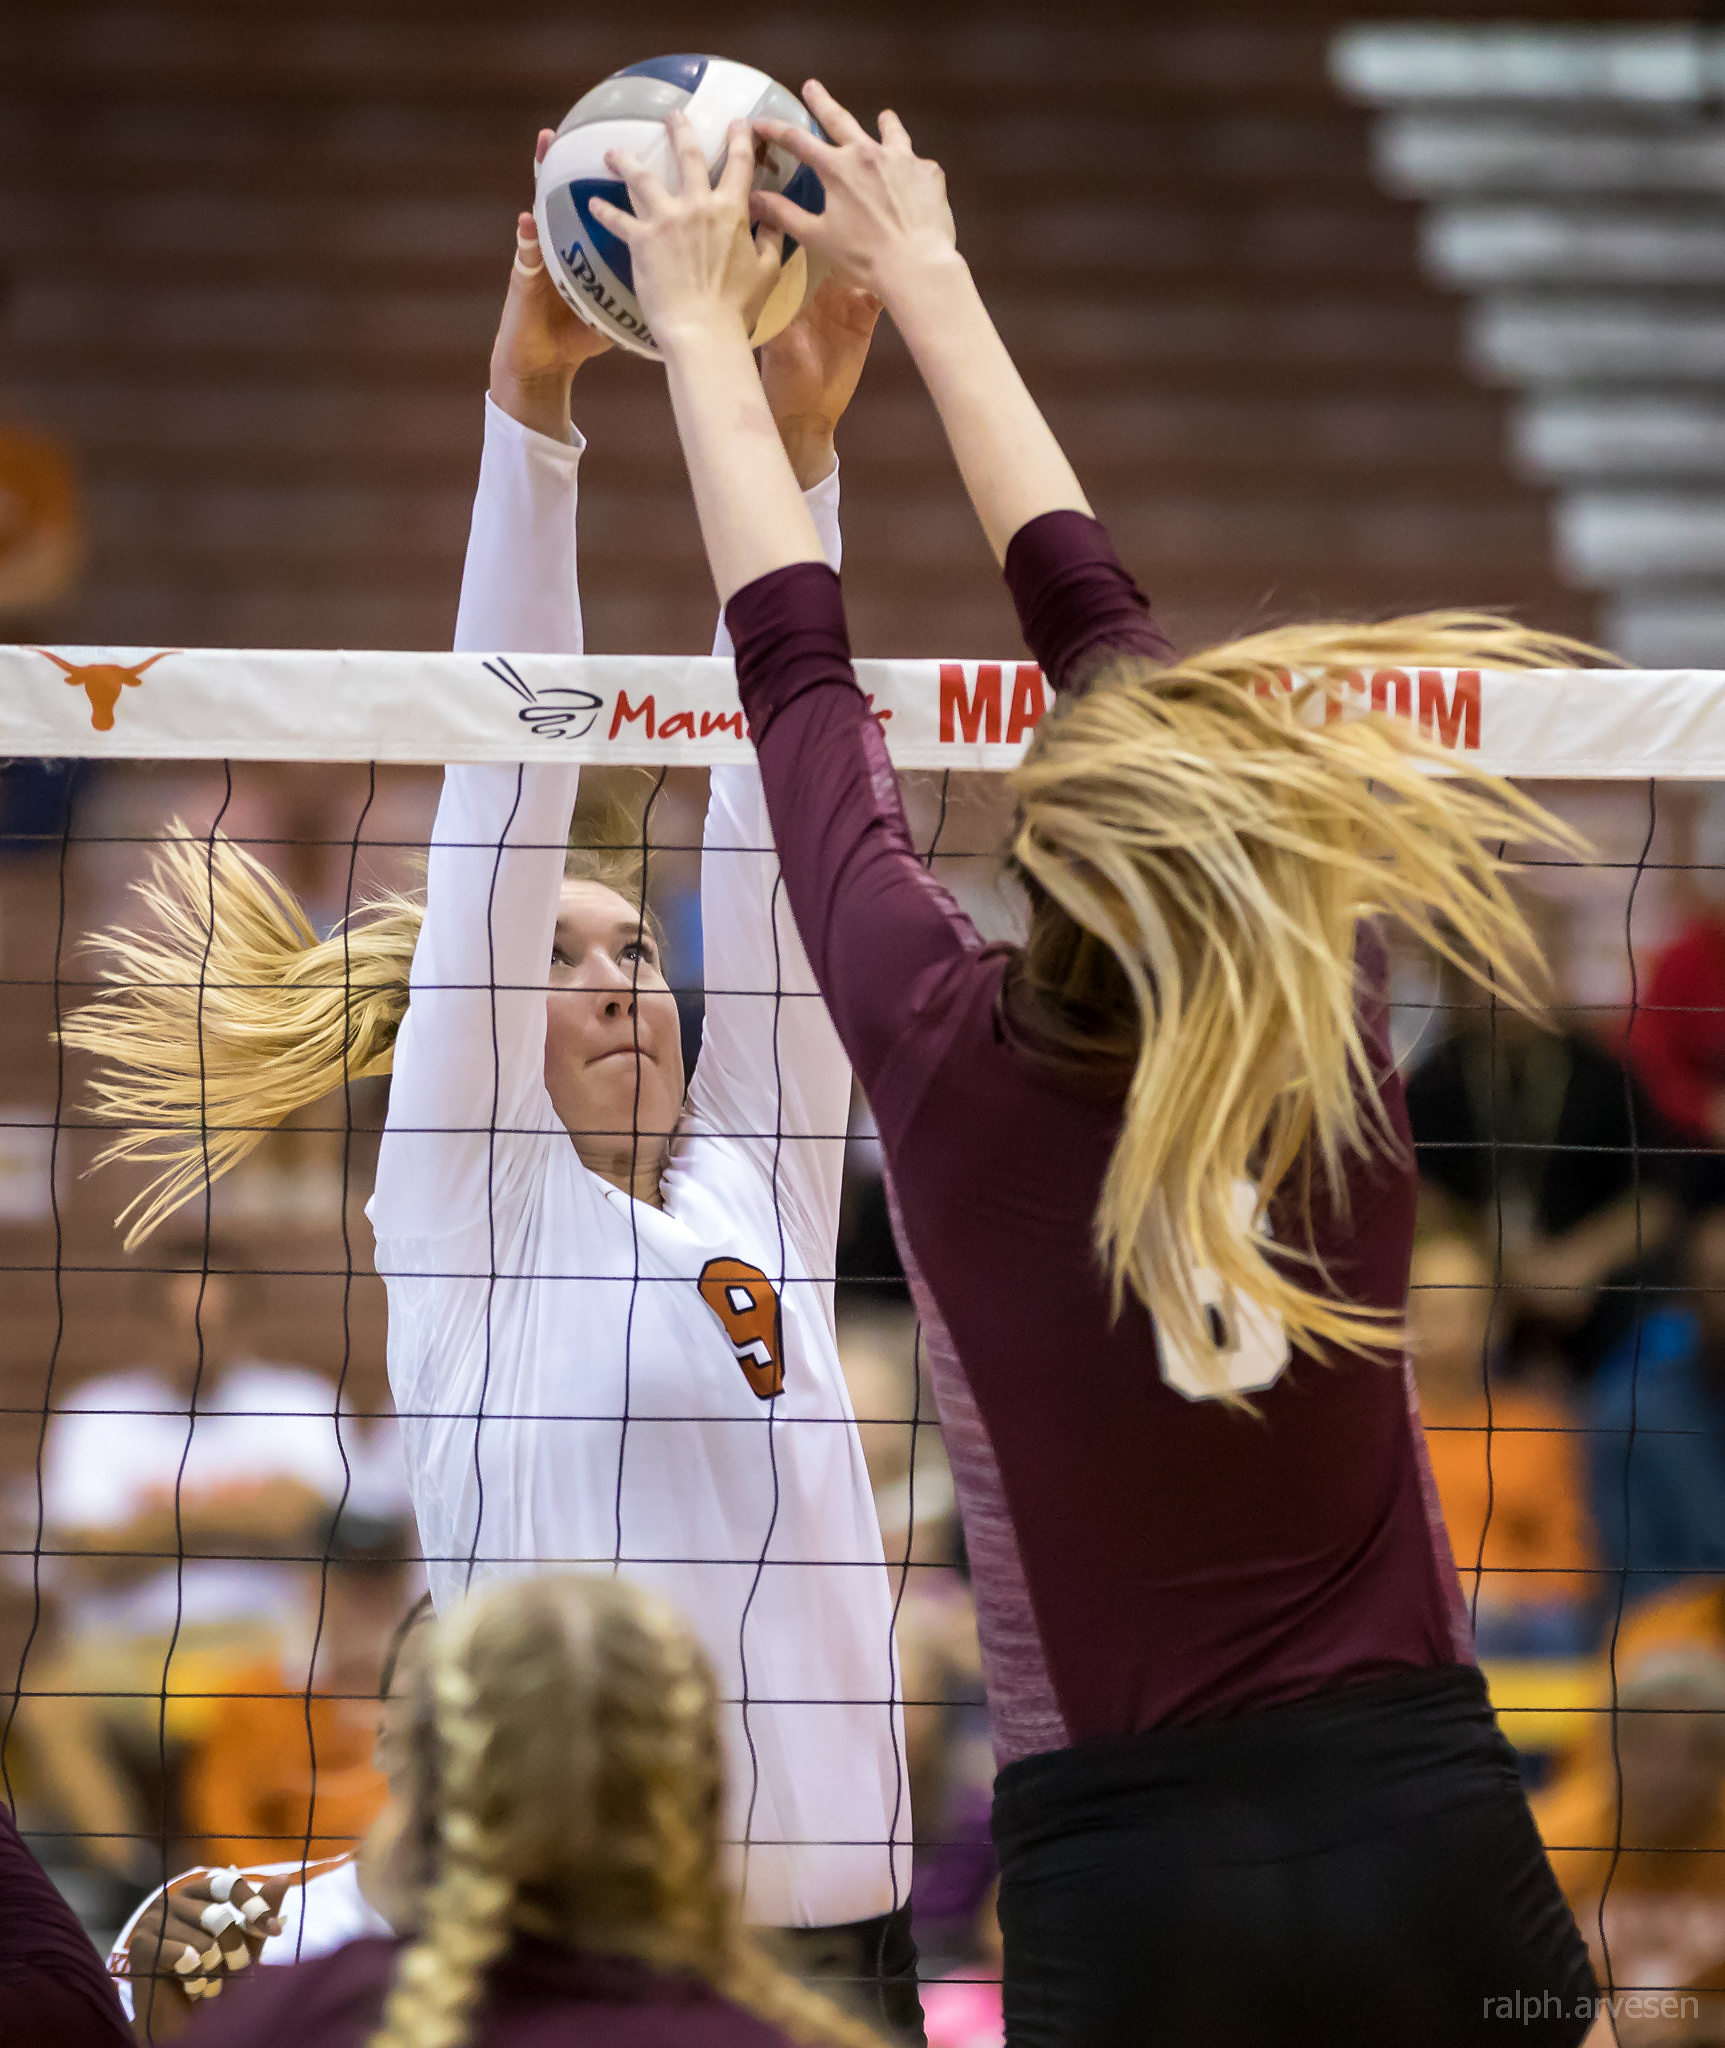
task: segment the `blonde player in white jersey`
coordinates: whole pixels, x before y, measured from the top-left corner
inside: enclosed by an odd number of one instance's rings
[[[908,1812],[901,1766],[889,1579],[834,1338],[832,1281],[851,1076],[785,905],[755,765],[713,769],[700,882],[707,999],[700,1060],[685,1098],[677,1009],[637,900],[564,871],[579,770],[531,763],[447,769],[370,1213],[389,1294],[389,1363],[431,1586],[441,1607],[478,1576],[551,1564],[615,1568],[669,1596],[698,1626],[731,1708],[733,1812],[751,1922],[790,1928],[854,1927],[899,1912],[895,1948],[906,1947]],[[575,534],[580,437],[568,428],[568,378],[594,341],[549,287],[526,214],[496,357],[456,635],[459,650],[581,653]],[[838,486],[830,430],[860,375],[876,308],[837,292],[769,360],[765,373],[832,563],[839,561]]]
[[[281,887],[227,843],[162,851],[156,880],[216,926],[186,940],[196,957],[166,964],[131,934],[126,997],[90,1007],[68,1036],[107,1055],[111,1114],[137,1102],[133,1076],[177,1053],[208,1125],[257,1126],[358,1073],[394,1069],[370,1215],[389,1298],[388,1360],[430,1586],[440,1608],[487,1575],[562,1566],[616,1570],[665,1594],[697,1625],[727,1700],[731,1820],[751,1923],[791,1931],[811,1967],[862,1980],[862,2009],[905,2039],[921,2039],[908,1908],[910,1834],[889,1578],[834,1334],[832,1282],[851,1078],[784,900],[756,767],[714,768],[701,863],[706,1005],[700,1061],[685,1098],[677,1009],[637,893],[611,889],[567,849],[579,770],[529,761],[446,769],[422,906],[392,898],[317,946],[266,900]],[[524,213],[493,371],[455,645],[478,654],[582,653],[575,531],[581,439],[570,427],[571,378],[605,344],[557,299]],[[878,307],[862,295],[829,288],[762,360],[776,419],[836,567],[838,484],[831,432],[859,378]],[[308,989],[352,989],[334,1073],[284,1079],[301,1055],[271,974],[304,1010]],[[228,934],[260,931],[273,913],[294,964],[227,958]],[[204,1058],[189,1064],[184,1046],[187,982],[197,988]],[[175,1172],[201,1181],[204,1138],[190,1134]],[[256,1071],[268,1024],[283,1042],[270,1075]]]

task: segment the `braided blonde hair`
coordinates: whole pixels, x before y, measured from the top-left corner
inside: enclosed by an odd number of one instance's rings
[[[1110,1054],[1133,1067],[1126,1107],[1095,1217],[1095,1236],[1118,1306],[1129,1288],[1189,1356],[1216,1357],[1194,1276],[1207,1269],[1224,1292],[1273,1310],[1295,1344],[1372,1352],[1397,1339],[1387,1319],[1326,1292],[1307,1247],[1272,1243],[1265,1212],[1298,1163],[1320,1170],[1335,1201],[1345,1202],[1344,1164],[1391,1141],[1357,1010],[1355,935],[1362,920],[1390,919],[1516,1008],[1535,1009],[1544,967],[1492,843],[1529,840],[1581,852],[1579,838],[1503,780],[1472,773],[1434,779],[1434,763],[1457,764],[1401,719],[1339,716],[1345,686],[1396,671],[1405,693],[1413,670],[1545,668],[1604,658],[1580,643],[1524,630],[1491,615],[1439,611],[1372,625],[1295,625],[1162,666],[1118,656],[1044,720],[1012,783],[1020,808],[1012,855],[1034,898],[1019,983],[1038,1028],[1061,1054],[1083,1061]]]
[[[411,964],[424,912],[423,899],[394,891],[367,901],[321,941],[293,892],[254,856],[220,832],[196,835],[178,818],[170,824],[146,874],[133,888],[146,911],[137,928],[107,930],[92,942],[108,954],[99,994],[65,1019],[62,1041],[104,1063],[92,1084],[90,1110],[97,1120],[125,1127],[97,1156],[93,1170],[124,1160],[160,1169],[119,1214],[128,1252],[140,1246],[180,1205],[250,1156],[271,1129],[350,1082],[388,1073],[409,997]],[[648,931],[659,933],[645,902],[644,860],[630,845],[631,830],[612,805],[593,833],[597,846],[570,850],[566,873],[609,886],[640,910]]]
[[[518,1930],[595,1954],[633,1956],[663,1971],[696,1977],[804,2043],[871,2048],[877,2037],[775,1968],[747,1937],[722,1869],[723,1783],[715,1682],[693,1635],[664,1602],[624,1581],[577,1574],[548,1574],[494,1583],[437,1623],[415,1724],[414,1800],[422,1822],[435,1817],[435,1845],[421,1881],[416,1937],[401,1953],[371,2048],[457,2048],[468,2039],[485,1974]]]

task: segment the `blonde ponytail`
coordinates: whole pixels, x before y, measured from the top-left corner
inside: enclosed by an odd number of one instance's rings
[[[741,1929],[736,1896],[723,1877],[723,1776],[714,1677],[688,1627],[659,1598],[620,1580],[565,1572],[494,1582],[436,1623],[414,1733],[415,1820],[436,1822],[433,1868],[421,1874],[414,1938],[400,1955],[370,2048],[460,2048],[470,2038],[486,1972],[518,1930],[594,1955],[629,1956],[663,1972],[695,1977],[812,2048],[879,2048],[876,2035],[776,1969]]]
[[[92,942],[111,957],[99,976],[103,991],[65,1019],[62,1042],[102,1061],[88,1105],[97,1120],[125,1128],[96,1158],[94,1169],[127,1160],[161,1169],[119,1215],[128,1252],[144,1242],[179,1205],[242,1162],[284,1119],[355,1080],[390,1073],[397,1033],[408,1008],[411,964],[425,910],[421,899],[393,892],[368,901],[321,941],[294,895],[270,870],[224,834],[200,835],[175,819],[135,892],[149,913],[141,928],[108,930]],[[603,791],[585,829],[595,843],[568,852],[565,872],[612,888],[630,904],[659,943],[663,937],[647,900],[640,806]]]
[[[421,1907],[421,1931],[398,1959],[372,2048],[454,2048],[467,2039],[486,1971],[508,1945],[515,1886],[502,1866],[505,1847],[487,1820],[486,1779],[496,1766],[489,1755],[498,1731],[481,1708],[479,1690],[465,1664],[460,1631],[440,1630],[434,1640],[431,1664],[439,1803],[437,1875]]]
[[[1433,778],[1431,763],[1457,764],[1404,722],[1379,715],[1335,717],[1346,681],[1387,670],[1570,667],[1598,651],[1487,615],[1437,611],[1370,626],[1295,625],[1160,667],[1121,657],[1046,719],[1012,783],[1021,809],[1013,852],[1038,901],[1023,964],[1027,995],[1057,1045],[1076,1057],[1122,1053],[1134,1063],[1126,1107],[1094,1223],[1117,1308],[1129,1288],[1187,1356],[1215,1357],[1197,1277],[1279,1316],[1293,1344],[1374,1351],[1397,1339],[1390,1320],[1328,1293],[1308,1245],[1273,1243],[1264,1220],[1272,1200],[1302,1160],[1345,1202],[1345,1163],[1390,1143],[1357,1011],[1355,940],[1362,920],[1389,919],[1517,1009],[1536,1009],[1544,969],[1493,843],[1531,841],[1582,852],[1577,836],[1501,779],[1475,774]]]
[[[176,819],[136,892],[150,914],[151,930],[106,932],[95,941],[111,955],[100,994],[67,1017],[63,1043],[105,1062],[93,1085],[92,1114],[127,1129],[101,1152],[95,1165],[132,1160],[162,1169],[119,1216],[131,1251],[192,1194],[243,1161],[282,1120],[350,1081],[388,1072],[408,998],[409,970],[424,906],[399,894],[371,901],[321,942],[294,896],[269,870],[225,835],[197,836]]]

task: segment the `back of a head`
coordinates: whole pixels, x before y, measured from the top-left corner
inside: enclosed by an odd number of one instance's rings
[[[857,2043],[869,2038],[773,1971],[747,1943],[723,1864],[724,1787],[715,1680],[692,1632],[662,1600],[624,1581],[583,1574],[544,1574],[492,1583],[435,1624],[416,1681],[409,1807],[399,1834],[405,1864],[392,1889],[413,1921],[415,1939],[401,1954],[374,2048],[456,2048],[468,2039],[484,1973],[519,1933],[696,1977],[769,2017],[797,2023],[803,2037]]]
[[[1119,1302],[1129,1288],[1189,1356],[1213,1353],[1196,1274],[1279,1315],[1294,1344],[1371,1351],[1396,1340],[1393,1328],[1287,1269],[1303,1247],[1273,1245],[1265,1221],[1270,1202],[1301,1160],[1340,1200],[1346,1159],[1390,1144],[1359,1009],[1354,947],[1361,922],[1390,920],[1513,1004],[1533,1005],[1538,949],[1505,885],[1504,840],[1575,845],[1572,835],[1505,783],[1481,776],[1432,776],[1438,753],[1403,720],[1333,715],[1344,679],[1428,669],[1572,666],[1593,651],[1482,615],[1432,614],[1373,626],[1289,627],[1162,667],[1121,657],[1046,718],[1013,781],[1021,812],[1012,854],[1033,898],[1022,990],[1042,1036],[1066,1058],[1116,1061],[1131,1070],[1125,1113],[1098,1207],[1095,1236]]]

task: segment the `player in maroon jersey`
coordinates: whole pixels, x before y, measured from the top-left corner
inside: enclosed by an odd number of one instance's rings
[[[1541,830],[1539,815],[1501,787],[1434,783],[1389,723],[1301,719],[1286,677],[1360,665],[1549,665],[1558,648],[1499,622],[1446,614],[1370,628],[1297,628],[1177,663],[1012,365],[958,256],[939,167],[919,161],[890,113],[877,144],[815,84],[807,90],[832,144],[767,132],[817,167],[827,192],[819,219],[757,194],[758,238],[746,228],[747,135],[714,188],[687,125],[673,121],[677,193],[620,156],[635,213],[607,207],[660,344],[799,931],[878,1122],[974,1564],[995,1741],[1008,2035],[1015,2046],[1485,2043],[1513,2008],[1522,2041],[1578,2043],[1592,2021],[1594,1984],[1479,1678],[1400,1351],[1416,1192],[1401,1088],[1389,1056],[1377,915],[1393,915],[1525,998],[1533,945],[1481,840]],[[929,385],[1033,650],[1062,696],[1017,773],[1015,857],[1032,903],[1026,944],[990,948],[915,857],[881,736],[853,682],[840,597],[773,436],[746,345],[748,301],[772,279],[781,234],[801,236],[885,302]]]

